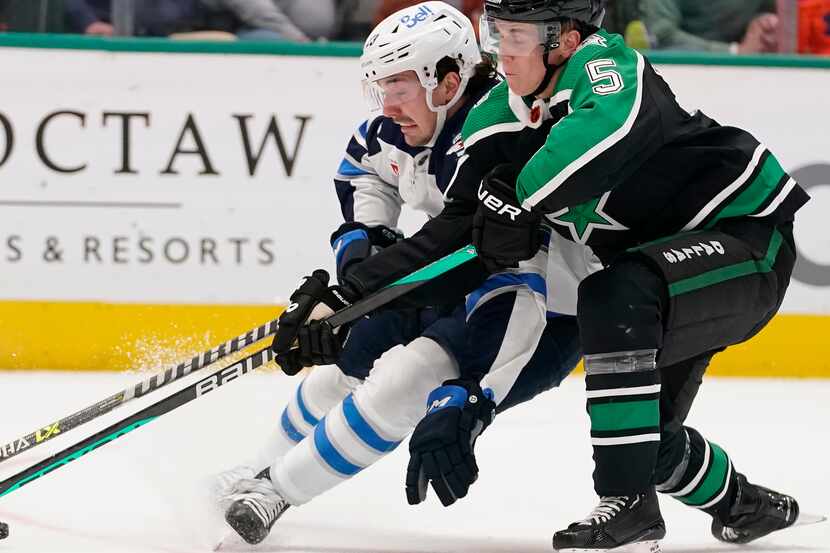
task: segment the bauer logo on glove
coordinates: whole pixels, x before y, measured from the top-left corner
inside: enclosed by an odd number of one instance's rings
[[[517,217],[522,214],[522,209],[514,205],[509,204],[495,196],[484,187],[483,181],[479,186],[478,193],[478,198],[481,203],[488,208],[493,211],[498,215],[507,215],[512,221],[516,221]]]
[[[473,220],[472,240],[482,262],[490,272],[497,272],[506,267],[516,267],[519,261],[529,259],[537,253],[542,244],[541,217],[538,213],[521,208],[517,198],[515,187],[520,167],[513,164],[500,164],[484,177],[478,189],[479,204]]]
[[[329,274],[323,270],[315,270],[312,275],[304,278],[297,289],[291,296],[289,305],[279,318],[279,328],[272,344],[272,349],[276,355],[276,361],[287,375],[295,375],[305,367],[335,363],[339,357],[343,343],[348,335],[348,331],[334,329],[325,319],[335,312],[351,304],[353,300],[345,290],[338,286],[329,286]]]

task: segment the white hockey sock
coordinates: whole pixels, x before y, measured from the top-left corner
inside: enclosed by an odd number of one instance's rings
[[[269,466],[277,459],[283,456],[309,434],[322,416],[330,409],[337,404],[362,382],[360,379],[344,375],[336,365],[327,365],[314,368],[310,373],[299,385],[281,414],[276,429],[271,433],[252,466],[259,468]]]
[[[279,493],[293,505],[302,504],[353,476],[391,451],[412,431],[425,412],[427,395],[445,380],[458,377],[458,368],[454,360],[435,342],[427,338],[418,338],[406,346],[396,346],[385,353],[375,364],[367,380],[342,402],[329,411],[315,428],[313,435],[309,435],[271,467],[271,478]]]

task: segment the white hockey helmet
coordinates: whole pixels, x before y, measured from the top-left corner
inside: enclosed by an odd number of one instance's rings
[[[454,7],[442,1],[427,1],[398,11],[385,19],[371,32],[364,45],[361,61],[362,76],[366,85],[378,91],[372,84],[396,74],[411,70],[417,74],[419,82],[427,91],[427,104],[432,111],[443,114],[459,100],[475,70],[475,66],[482,60],[472,23],[466,16]],[[437,63],[446,56],[457,63],[462,81],[458,94],[445,106],[434,106],[431,93],[438,86]]]

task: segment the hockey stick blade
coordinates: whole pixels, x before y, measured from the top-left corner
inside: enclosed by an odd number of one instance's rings
[[[827,521],[827,517],[819,515],[810,514],[801,512],[795,522],[793,523],[792,527],[804,526],[809,525],[821,523]]]
[[[193,384],[119,421],[89,437],[74,444],[0,482],[0,498],[49,473],[151,422],[160,416],[196,399],[258,368],[273,359],[274,355],[269,346],[215,372]],[[367,314],[418,287],[476,257],[475,248],[468,246],[450,254],[335,313],[326,319],[335,327],[357,319]]]
[[[85,408],[18,438],[0,447],[0,463],[68,431],[110,412],[135,398],[141,397],[181,378],[210,365],[259,341],[276,333],[279,321],[275,319],[209,350],[196,355],[192,359],[185,361]]]
[[[79,442],[16,474],[0,483],[0,498],[29,483],[140,427],[151,422],[162,415],[216,389],[229,382],[261,366],[272,359],[273,355],[269,346],[225,368],[219,370],[191,385],[151,405]]]

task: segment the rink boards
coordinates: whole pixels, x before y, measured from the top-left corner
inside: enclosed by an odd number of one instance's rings
[[[0,367],[124,370],[159,367],[207,348],[275,317],[300,276],[317,267],[333,268],[327,238],[342,218],[331,181],[342,159],[344,146],[365,115],[356,45],[228,44],[22,36],[0,36],[0,57],[6,74],[0,126]],[[830,334],[830,235],[824,214],[830,211],[830,161],[826,131],[830,126],[830,112],[813,108],[825,104],[830,61],[799,58],[739,58],[659,55],[651,57],[687,109],[700,108],[723,124],[734,124],[755,132],[814,198],[800,214],[796,228],[800,259],[781,314],[754,341],[718,356],[712,371],[733,375],[830,376],[830,347],[818,338]],[[402,225],[411,232],[423,220],[407,211]]]

